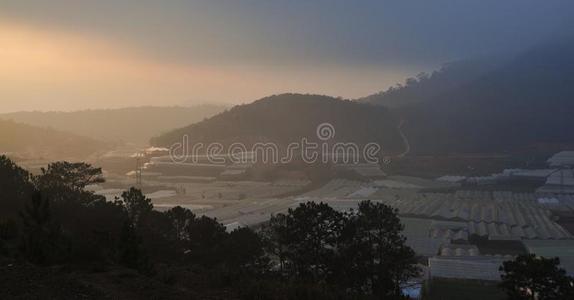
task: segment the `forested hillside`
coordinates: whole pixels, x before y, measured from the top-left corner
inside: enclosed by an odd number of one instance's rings
[[[429,78],[414,81],[402,88],[384,93],[375,103],[400,103],[406,96],[408,104],[402,105],[395,110],[406,120],[405,130],[413,151],[417,153],[480,152],[512,151],[544,144],[573,144],[574,132],[570,129],[574,121],[574,40],[564,40],[542,45],[502,62],[495,68],[463,84],[450,84],[457,80],[438,80],[438,78],[457,78],[476,71],[469,72],[454,68],[447,68]],[[366,99],[376,99],[375,95]]]
[[[463,86],[477,79],[498,67],[504,60],[500,57],[491,56],[477,59],[470,59],[457,61],[445,64],[440,69],[429,74],[424,72],[420,73],[415,78],[407,78],[403,84],[398,84],[378,93],[357,99],[360,102],[386,106],[392,108],[396,108],[403,107],[423,102],[434,98],[452,90]]]
[[[364,144],[370,142],[379,142],[387,151],[401,150],[403,146],[400,136],[397,130],[399,120],[385,107],[363,104],[322,95],[282,94],[260,99],[250,104],[237,106],[229,110],[204,121],[152,138],[152,145],[167,146],[177,142],[181,142],[183,135],[188,135],[190,142],[219,142],[225,144],[236,142],[272,141],[281,144],[300,141],[303,137],[313,141],[317,141],[316,127],[323,123],[330,123],[335,129],[335,134],[332,141],[355,142],[359,144]]]

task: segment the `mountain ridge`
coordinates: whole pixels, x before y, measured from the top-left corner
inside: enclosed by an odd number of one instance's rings
[[[353,142],[364,144],[370,142],[379,142],[390,151],[402,150],[402,140],[397,130],[399,121],[386,107],[374,106],[323,95],[301,94],[286,93],[267,97],[255,101],[249,104],[239,105],[206,120],[186,127],[180,128],[163,135],[152,138],[150,144],[158,146],[169,146],[174,143],[181,142],[183,135],[187,135],[191,142],[217,142],[225,144],[236,142],[252,143],[258,141],[271,141],[284,145],[305,138],[311,141],[317,141],[316,132],[317,126],[324,123],[329,123],[335,128],[335,134],[332,141]]]
[[[111,145],[97,140],[60,131],[49,128],[45,128],[19,123],[9,120],[0,120],[0,153],[15,153],[19,156],[34,158],[63,159],[68,159],[72,158],[81,159],[85,159],[92,154],[110,149]]]
[[[41,112],[35,111],[0,114],[0,119],[10,120],[35,126],[47,127],[109,142],[125,142],[146,145],[150,137],[172,129],[203,120],[205,118],[223,111],[227,107],[215,105],[199,105],[190,107],[174,106],[167,107],[153,106],[130,107],[115,109],[94,109],[66,112],[55,111],[51,112]]]

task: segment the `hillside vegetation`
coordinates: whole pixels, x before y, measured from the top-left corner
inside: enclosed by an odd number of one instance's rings
[[[484,68],[479,66],[472,71],[464,68],[447,68],[429,78],[423,77],[403,87],[376,96],[366,97],[373,103],[399,103],[404,100],[408,102],[397,107],[395,111],[407,121],[405,129],[413,151],[417,153],[489,152],[513,151],[550,144],[564,145],[573,144],[574,134],[571,128],[574,123],[572,116],[574,112],[574,39],[545,44],[496,65],[498,66],[468,82],[468,75]],[[454,78],[462,78],[463,84],[456,84]],[[449,78],[454,80],[438,80],[439,78]]]
[[[216,142],[227,144],[234,142],[241,142],[248,143],[259,141],[272,141],[284,145],[291,142],[299,142],[303,137],[311,141],[318,141],[316,132],[317,126],[323,123],[330,123],[335,129],[335,135],[330,141],[355,142],[359,144],[364,144],[370,142],[377,142],[382,144],[384,150],[392,151],[403,149],[402,141],[397,130],[399,120],[385,107],[376,106],[320,95],[282,94],[268,97],[258,100],[250,104],[240,105],[204,121],[178,129],[152,139],[151,144],[161,146],[168,146],[181,141],[184,135],[188,135],[190,142]]]
[[[257,231],[245,226],[231,231],[217,220],[178,206],[163,212],[155,210],[152,201],[138,189],[131,187],[112,202],[87,190],[88,186],[105,181],[101,170],[85,163],[56,162],[50,164],[37,175],[31,175],[4,156],[0,156],[0,238],[0,281],[10,284],[0,290],[0,298],[5,299],[143,299],[301,299],[301,295],[310,295],[306,299],[401,299],[401,288],[412,279],[421,276],[415,254],[401,234],[403,226],[396,210],[389,206],[367,200],[359,202],[357,210],[343,213],[324,203],[306,202],[275,215]],[[26,279],[13,281],[12,277]]]
[[[498,67],[503,62],[503,58],[491,56],[486,58],[462,60],[444,64],[440,69],[429,74],[424,72],[420,73],[415,78],[407,78],[403,84],[398,84],[378,93],[357,99],[359,102],[386,106],[390,108],[399,108],[411,105],[425,102],[452,90],[463,86],[470,83]]]

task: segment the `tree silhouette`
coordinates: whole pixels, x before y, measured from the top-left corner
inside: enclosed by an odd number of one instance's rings
[[[340,213],[324,203],[309,202],[301,204],[295,209],[290,209],[287,213],[273,216],[269,224],[263,231],[271,253],[278,258],[289,277],[303,283],[312,282],[329,286],[329,288],[356,295],[370,294],[382,299],[394,299],[402,297],[401,286],[419,273],[413,250],[405,245],[405,238],[400,234],[402,226],[395,210],[383,204],[364,201],[359,204],[358,210],[347,213]]]
[[[353,287],[358,290],[369,290],[381,299],[391,299],[401,297],[401,285],[405,283],[410,279],[418,275],[419,270],[416,266],[414,251],[405,244],[405,239],[401,234],[403,227],[397,215],[396,209],[381,203],[374,203],[370,201],[359,202],[358,210],[351,212],[342,235],[343,242],[341,252],[343,257],[342,272]]]
[[[25,203],[29,200],[33,193],[34,189],[30,181],[30,174],[25,170],[16,165],[12,160],[2,154],[0,157],[0,218],[13,219],[17,219],[19,211],[23,209]]]
[[[281,214],[272,217],[271,226],[272,239],[277,239],[277,253],[284,259],[284,263],[290,276],[321,281],[325,281],[333,273],[332,264],[336,257],[336,250],[340,233],[344,223],[343,215],[324,203],[307,202],[294,209],[290,209],[286,215]]]
[[[510,299],[516,300],[527,299],[538,300],[561,299],[574,299],[574,278],[567,276],[565,270],[559,268],[560,261],[559,258],[546,258],[537,256],[533,254],[521,255],[514,260],[504,262],[500,269],[504,273],[501,275],[502,281],[500,286],[507,294]]]
[[[278,214],[276,215],[272,215],[267,225],[263,227],[262,232],[265,250],[273,258],[278,260],[280,269],[280,274],[284,272],[286,267],[287,253],[288,249],[287,248],[290,242],[287,232],[287,216],[284,214]]]
[[[289,212],[287,220],[287,239],[291,241],[287,254],[288,259],[292,262],[299,276],[306,277],[317,280],[325,280],[333,274],[332,264],[335,259],[340,233],[344,223],[343,215],[324,203],[308,202]]]
[[[224,250],[223,244],[227,237],[227,233],[224,226],[215,220],[202,215],[187,226],[187,234],[189,238],[188,249],[192,261],[205,265],[214,265],[223,260],[222,254]]]
[[[170,236],[176,241],[181,241],[188,240],[188,233],[187,228],[191,223],[195,221],[196,216],[191,210],[183,208],[180,206],[176,206],[165,212],[165,213],[171,224],[171,231]]]
[[[267,261],[264,257],[264,253],[263,242],[260,236],[251,229],[243,227],[234,230],[228,235],[224,248],[226,251],[225,257],[229,269],[242,274],[257,274],[262,272],[267,266]]]
[[[121,198],[125,208],[128,218],[134,226],[138,226],[140,221],[142,217],[149,213],[153,210],[153,205],[150,199],[145,197],[145,196],[140,190],[133,187],[128,190],[122,193]]]
[[[143,247],[141,237],[137,233],[132,222],[125,222],[120,235],[118,248],[119,252],[119,258],[118,256],[119,263],[127,267],[132,268],[147,273],[152,272],[152,267]]]
[[[25,209],[20,213],[23,226],[22,230],[21,243],[20,247],[25,256],[32,262],[38,264],[48,264],[55,258],[58,245],[58,240],[60,233],[60,227],[52,220],[52,216],[50,208],[50,201],[38,192],[33,195],[29,205],[26,205]]]
[[[73,202],[86,204],[94,200],[102,198],[96,196],[91,192],[85,190],[85,186],[104,182],[100,168],[95,168],[88,164],[82,162],[78,163],[73,163],[62,161],[49,164],[47,168],[42,168],[40,175],[33,177],[36,189],[40,190],[51,199],[55,204],[59,204],[69,202]]]
[[[402,228],[395,210],[382,204],[361,201],[358,210],[344,214],[323,203],[307,202],[274,217],[259,232],[249,228],[240,228],[228,233],[225,227],[215,219],[204,216],[197,217],[188,209],[176,207],[164,212],[155,211],[151,202],[140,190],[132,188],[122,193],[121,198],[111,202],[84,189],[94,173],[83,167],[69,169],[70,164],[61,162],[60,167],[50,167],[34,180],[38,189],[36,193],[27,173],[7,159],[0,157],[0,176],[6,180],[0,182],[0,187],[16,198],[23,197],[28,188],[31,195],[21,211],[21,226],[0,222],[0,255],[13,259],[18,258],[38,265],[63,264],[70,266],[86,264],[111,267],[120,265],[132,268],[146,275],[157,275],[174,283],[176,278],[202,278],[197,286],[202,294],[202,287],[215,285],[241,294],[243,298],[272,299],[279,293],[287,298],[348,299],[399,298],[401,285],[417,273],[413,251],[404,244],[404,239],[399,233]],[[572,280],[555,279],[561,296],[570,295]],[[278,261],[280,269],[274,267],[272,261]]]
[[[47,168],[41,168],[41,174],[38,178],[38,183],[41,185],[57,184],[62,185],[72,190],[78,191],[84,189],[86,186],[104,182],[101,169],[93,167],[89,164],[81,162],[77,163],[72,163],[64,161],[49,164]]]

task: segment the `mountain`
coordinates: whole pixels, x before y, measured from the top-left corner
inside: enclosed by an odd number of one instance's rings
[[[513,151],[539,145],[556,144],[574,144],[574,132],[571,128],[574,124],[574,45],[574,38],[548,43],[529,50],[501,63],[494,68],[471,80],[464,80],[445,89],[443,82],[428,79],[401,88],[398,92],[384,93],[382,100],[376,103],[400,102],[400,95],[414,95],[410,102],[395,109],[406,121],[404,129],[414,153],[485,152]],[[441,76],[452,78],[463,75],[456,69],[447,69],[441,71]],[[432,91],[427,93],[420,92],[423,88]],[[481,73],[477,70],[470,72],[476,74]]]
[[[456,61],[444,64],[440,69],[429,74],[424,72],[420,73],[414,78],[407,78],[404,84],[398,84],[384,91],[358,99],[359,102],[386,106],[392,108],[397,108],[420,103],[438,96],[449,91],[465,85],[479,78],[485,74],[493,70],[503,61],[503,57],[494,56]]]
[[[10,121],[0,120],[0,153],[13,153],[19,156],[34,158],[59,159],[84,159],[93,154],[108,149],[108,144],[88,138],[67,133],[48,128],[42,128]]]
[[[23,112],[0,114],[0,119],[4,119],[41,127],[49,127],[60,130],[105,141],[120,142],[129,142],[142,145],[146,145],[151,137],[167,131],[197,122],[223,111],[226,107],[213,105],[201,105],[192,107],[137,107],[117,109],[75,111],[76,112]]]
[[[399,151],[403,146],[397,124],[401,123],[412,152],[416,154],[433,154],[517,151],[545,145],[574,145],[573,117],[574,113],[574,39],[565,39],[544,44],[514,56],[468,60],[446,65],[440,70],[430,75],[422,75],[415,79],[409,79],[405,85],[354,101],[343,100],[326,96],[293,94],[283,94],[264,98],[250,104],[238,106],[206,120],[153,138],[150,143],[160,146],[167,146],[180,141],[185,134],[193,142],[219,142],[225,144],[236,142],[273,141],[284,144],[305,137],[314,139],[316,126],[324,121],[333,124],[336,130],[335,140],[363,143],[370,141],[379,142],[390,152]]]
[[[227,144],[235,142],[251,143],[261,141],[270,141],[285,145],[291,142],[298,142],[304,137],[311,141],[318,141],[316,131],[319,124],[330,123],[335,128],[335,135],[331,141],[354,142],[361,144],[372,142],[382,143],[383,150],[392,151],[401,150],[403,146],[401,138],[397,130],[398,120],[388,109],[384,107],[358,103],[353,101],[318,95],[288,94],[282,94],[264,98],[249,104],[236,106],[231,109],[201,122],[184,127],[156,137],[151,140],[151,145],[162,146],[169,146],[177,142],[181,142],[184,135],[188,135],[190,143],[201,142],[205,143],[216,142]]]

